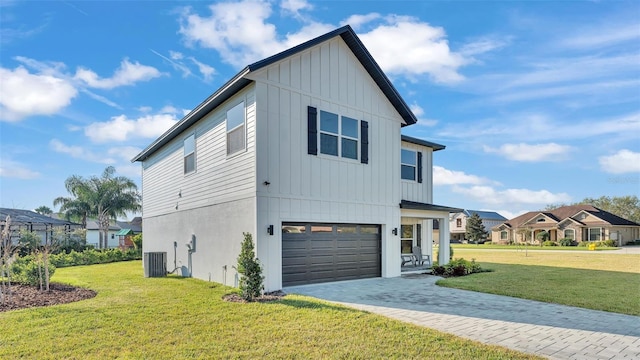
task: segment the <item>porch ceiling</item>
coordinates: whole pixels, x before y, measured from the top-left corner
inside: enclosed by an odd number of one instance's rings
[[[450,207],[439,205],[424,203],[416,202],[405,200],[401,200],[400,207],[401,209],[416,210],[437,211],[442,212],[446,212],[453,213],[460,212],[464,209]]]

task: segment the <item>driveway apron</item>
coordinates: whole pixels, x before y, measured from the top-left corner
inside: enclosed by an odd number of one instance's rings
[[[378,278],[299,286],[284,288],[285,292],[310,296],[452,334],[484,343],[496,345],[553,359],[640,359],[640,317],[579,308],[437,286],[435,282],[440,278],[432,275],[416,274],[393,278]]]

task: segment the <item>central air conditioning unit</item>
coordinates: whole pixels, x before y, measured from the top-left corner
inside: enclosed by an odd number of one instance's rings
[[[144,274],[145,277],[163,277],[167,275],[167,264],[166,266],[167,252],[147,252],[143,254]]]

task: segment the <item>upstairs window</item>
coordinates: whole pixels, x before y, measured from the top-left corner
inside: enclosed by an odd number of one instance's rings
[[[462,226],[462,219],[458,219],[460,218],[456,219],[456,226],[457,228],[461,228]]]
[[[184,146],[184,174],[188,174],[195,171],[196,166],[195,159],[195,133],[185,138],[183,148]]]
[[[320,153],[335,156],[358,160],[359,124],[358,120],[324,111],[320,111]]]
[[[226,124],[226,129],[227,151],[227,155],[231,155],[245,149],[246,147],[245,115],[244,102],[241,102],[227,111]]]
[[[416,180],[417,160],[417,156],[416,151],[405,149],[401,149],[401,178],[405,180],[409,180],[414,181]]]

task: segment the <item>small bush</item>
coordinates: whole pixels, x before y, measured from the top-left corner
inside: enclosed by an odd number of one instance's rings
[[[492,241],[487,241],[483,243],[486,245],[491,245],[492,243]]]
[[[11,264],[12,280],[16,282],[33,286],[39,286],[42,280],[43,284],[45,275],[44,271],[44,267],[35,260],[34,256],[31,255],[18,258]],[[49,264],[49,275],[53,276],[56,268],[50,261]]]
[[[563,238],[559,240],[559,245],[562,246],[574,246],[577,244],[570,238]]]
[[[241,252],[238,257],[237,264],[238,273],[241,274],[240,283],[241,297],[247,301],[251,301],[256,298],[259,297],[264,289],[262,271],[261,265],[255,256],[254,247],[251,233],[243,233],[244,239],[241,244]]]
[[[465,276],[473,273],[477,273],[484,272],[480,265],[475,262],[475,259],[468,261],[462,258],[458,258],[453,260],[449,263],[445,265],[435,265],[432,269],[434,274],[436,275],[448,277]]]
[[[545,241],[544,241],[542,245],[545,246],[558,246],[558,244],[556,242],[549,240]]]
[[[583,241],[579,242],[577,246],[580,247],[586,247],[588,246],[590,242],[586,241]]]
[[[141,254],[134,249],[129,249],[124,251],[119,249],[111,249],[101,250],[90,249],[80,252],[73,250],[68,253],[62,253],[50,255],[51,263],[58,267],[65,267],[83,265],[88,265],[104,263],[108,263],[122,261],[137,260],[141,259]]]
[[[607,240],[601,241],[595,246],[606,247],[616,247],[616,242],[613,240],[609,239]]]

